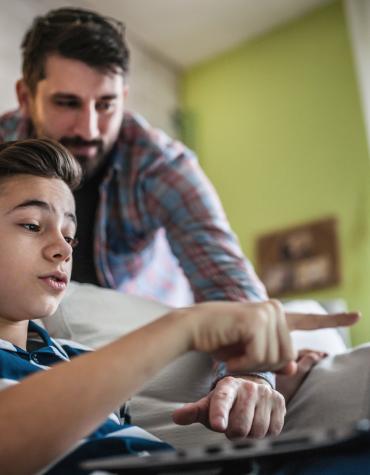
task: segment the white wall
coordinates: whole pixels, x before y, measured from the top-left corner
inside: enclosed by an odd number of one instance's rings
[[[132,38],[128,37],[131,54],[131,65],[129,78],[130,92],[127,107],[141,113],[155,126],[162,128],[172,136],[177,134],[173,123],[172,116],[178,106],[178,72],[176,68],[154,55]],[[0,82],[1,86],[0,103],[0,113],[16,107],[16,98],[14,90],[15,81],[20,77],[21,64],[20,51],[20,44],[24,33],[31,23],[34,16],[60,6],[64,6],[69,3],[57,0],[0,0],[0,8],[2,12],[0,16],[0,29],[1,33],[0,50]],[[89,1],[82,1],[68,2],[75,6],[79,5],[89,7]],[[104,14],[103,6],[99,11]]]
[[[345,8],[352,45],[359,86],[362,102],[363,112],[365,120],[368,145],[370,151],[370,0],[345,0]]]
[[[178,86],[179,82],[179,73],[167,63],[157,57],[137,43],[133,38],[129,36],[129,44],[131,57],[130,64],[129,82],[130,90],[128,100],[128,108],[140,112],[152,124],[163,129],[172,136],[178,135],[174,125],[173,117],[175,112],[179,107]]]

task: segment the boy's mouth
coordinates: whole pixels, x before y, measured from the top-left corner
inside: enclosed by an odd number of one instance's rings
[[[44,275],[39,277],[39,279],[43,280],[47,285],[55,290],[63,290],[67,287],[68,279],[67,274],[57,271],[57,272]]]

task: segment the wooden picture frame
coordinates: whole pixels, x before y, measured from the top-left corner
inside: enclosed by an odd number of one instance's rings
[[[260,277],[266,286],[268,294],[273,297],[279,297],[285,294],[324,288],[338,284],[341,278],[337,234],[337,222],[335,218],[328,218],[319,220],[262,235],[257,240],[257,269]]]

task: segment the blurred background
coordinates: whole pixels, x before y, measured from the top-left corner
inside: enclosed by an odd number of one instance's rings
[[[290,298],[343,299],[351,309],[362,310],[363,320],[351,331],[354,345],[370,339],[370,233],[369,227],[370,193],[369,181],[370,173],[369,149],[370,125],[370,0],[103,0],[90,0],[69,2],[56,0],[0,0],[3,12],[0,18],[2,37],[0,48],[1,113],[16,107],[14,84],[20,76],[20,41],[35,15],[65,5],[82,6],[124,21],[131,52],[130,92],[128,107],[143,114],[152,124],[179,138],[196,151],[203,167],[217,189],[232,225],[247,256],[256,264],[256,242],[261,235],[329,217],[336,219],[340,269],[339,283],[316,291],[296,292],[286,296]]]

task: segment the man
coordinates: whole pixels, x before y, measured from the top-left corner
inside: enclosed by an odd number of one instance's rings
[[[46,136],[64,144],[80,162],[84,172],[83,186],[75,193],[79,226],[78,239],[83,243],[76,252],[73,279],[147,296],[176,305],[184,304],[183,300],[171,301],[171,296],[178,296],[184,282],[184,273],[190,284],[195,301],[214,300],[260,300],[266,297],[265,290],[243,255],[231,230],[215,192],[201,170],[194,155],[181,143],[173,141],[162,132],[151,128],[143,119],[125,111],[125,102],[128,92],[127,78],[129,54],[122,35],[122,25],[87,10],[63,8],[36,18],[23,40],[23,77],[17,83],[19,110],[5,114],[0,119],[0,141]],[[211,428],[226,433],[227,437],[247,436],[264,436],[284,417],[285,409],[280,396],[271,386],[271,375],[257,373],[244,378],[221,378],[206,400],[184,408],[177,420],[182,423],[201,421]]]

